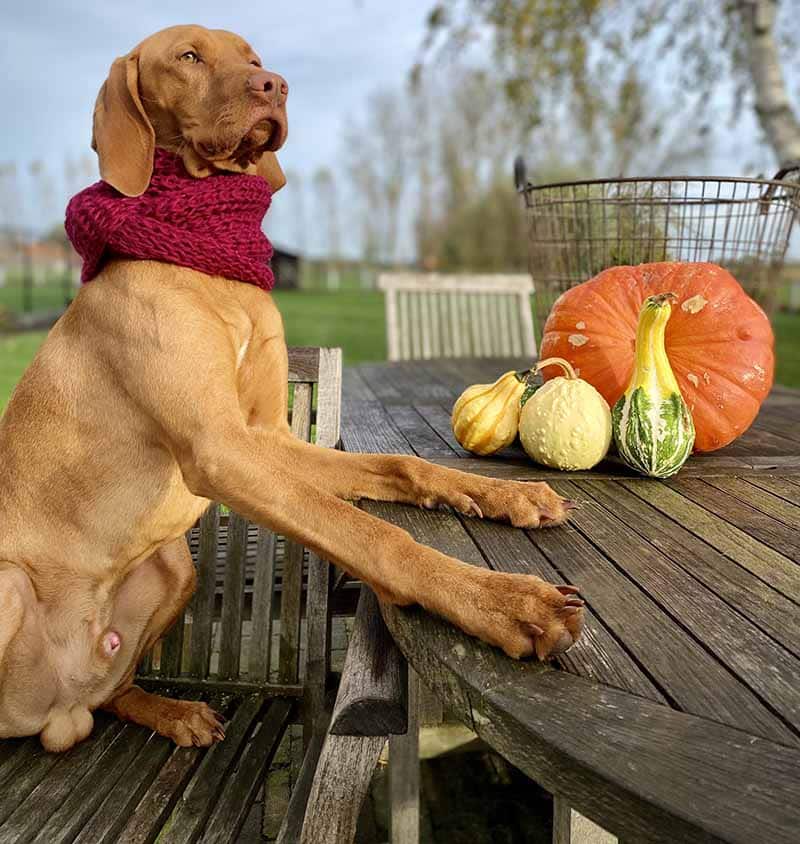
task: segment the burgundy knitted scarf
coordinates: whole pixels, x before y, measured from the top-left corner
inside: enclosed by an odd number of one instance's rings
[[[162,261],[253,284],[265,290],[273,289],[274,277],[270,264],[273,248],[260,226],[271,201],[271,190],[264,178],[243,174],[221,174],[199,179],[188,174],[179,156],[156,148],[153,173],[148,190],[139,197],[126,197],[101,180],[74,196],[68,204],[65,225],[68,237],[83,260],[81,279],[84,283],[91,281],[109,258],[116,257]]]

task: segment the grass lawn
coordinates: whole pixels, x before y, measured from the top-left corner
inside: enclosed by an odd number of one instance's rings
[[[296,345],[341,346],[344,351],[345,364],[384,360],[386,355],[383,298],[381,293],[373,291],[320,292],[316,291],[280,291],[274,294],[283,315],[289,344]],[[14,384],[30,361],[43,338],[43,332],[0,337],[0,409],[5,406]],[[776,335],[778,363],[776,381],[782,385],[800,388],[800,314],[780,313],[773,320]]]

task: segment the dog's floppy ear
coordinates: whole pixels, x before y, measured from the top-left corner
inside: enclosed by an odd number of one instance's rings
[[[155,145],[155,133],[142,105],[138,88],[139,63],[138,53],[134,52],[124,57],[116,59],[111,67],[108,78],[100,89],[94,111],[92,147],[97,151],[101,178],[125,196],[139,196],[147,189],[152,175]]]
[[[281,189],[286,183],[286,178],[274,152],[269,151],[265,151],[259,160],[256,165],[256,174],[260,176],[266,180],[274,193]]]

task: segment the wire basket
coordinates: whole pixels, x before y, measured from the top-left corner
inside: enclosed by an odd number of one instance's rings
[[[515,164],[515,183],[525,202],[528,224],[530,269],[535,285],[535,312],[539,338],[550,309],[560,294],[608,267],[658,261],[709,261],[726,267],[769,314],[775,309],[781,280],[781,272],[793,224],[800,214],[800,183],[784,179],[788,173],[800,169],[800,164],[782,169],[773,179],[665,177],[608,179],[537,185],[526,180],[524,161],[519,157]]]

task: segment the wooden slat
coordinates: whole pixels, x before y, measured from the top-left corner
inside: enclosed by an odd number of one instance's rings
[[[712,454],[708,455],[695,455],[681,468],[681,477],[734,476],[745,477],[774,474],[777,470],[787,481],[796,476],[800,480],[800,457],[775,458],[752,456],[746,458]],[[480,458],[469,456],[462,448],[463,458],[437,458],[431,461],[443,466],[503,480],[551,480],[564,477],[562,471],[541,466],[509,449],[493,457]],[[639,476],[625,466],[615,457],[610,457],[591,470],[570,472],[570,478],[589,479],[638,480]],[[444,439],[448,435],[443,425],[449,418],[447,411],[439,407],[441,425],[432,425]]]
[[[745,532],[750,536],[795,561],[800,561],[800,532],[796,529],[800,522],[795,521],[794,526],[790,527],[753,506],[700,479],[684,479],[680,478],[670,483],[671,487],[677,489],[681,495],[691,500]]]
[[[315,441],[317,445],[332,448],[338,447],[340,441],[341,423],[342,379],[342,350],[337,348],[329,349],[320,349],[320,371],[317,392],[317,424]]]
[[[237,841],[245,820],[287,725],[291,711],[291,701],[277,700],[270,704],[252,741],[248,744],[226,784],[203,831],[202,841],[206,844],[219,844]]]
[[[795,506],[800,507],[800,485],[792,483],[790,479],[786,478],[770,476],[764,477],[757,477],[749,476],[745,479],[747,483],[782,499]]]
[[[248,679],[255,681],[266,681],[270,675],[272,634],[273,601],[275,585],[275,565],[276,537],[274,533],[266,528],[259,528],[255,570],[254,574],[252,604],[252,629],[249,652]]]
[[[681,495],[678,491],[665,485],[636,480],[621,482],[623,486],[699,537],[705,542],[740,565],[795,602],[800,603],[800,583],[797,576],[796,563],[760,543],[746,533]]]
[[[628,652],[620,641],[611,634],[590,605],[586,608],[583,634],[579,642],[555,661],[565,670],[656,701],[664,702],[665,698],[646,672]],[[531,573],[550,583],[561,583],[565,580],[524,533],[510,526],[476,519],[466,519],[461,520],[467,532],[494,569],[511,573]],[[469,546],[460,544],[452,549],[460,555],[475,554]]]
[[[263,695],[252,695],[242,701],[226,728],[225,740],[209,748],[166,823],[159,837],[159,844],[190,844],[196,840],[212,812],[228,774],[252,732],[265,705]]]
[[[192,600],[192,624],[189,659],[189,671],[192,676],[203,678],[209,674],[213,624],[218,529],[219,525],[219,505],[212,505],[200,519],[198,562],[198,584]]]
[[[729,709],[725,722],[776,740],[800,742],[800,662],[780,648],[759,629],[732,609],[729,605],[637,534],[630,532],[615,514],[598,505],[586,505],[570,520],[591,542],[611,559],[654,600],[695,637],[730,671],[731,677],[725,678],[726,686],[713,689],[715,702],[725,709],[738,698],[741,702],[738,709]],[[559,492],[568,496],[580,494],[580,488],[563,481],[556,486]],[[793,739],[783,723],[777,722],[771,712],[776,712],[797,731]],[[699,710],[699,698],[686,710],[705,715],[710,710]],[[649,654],[641,661],[649,667],[653,665],[653,654]],[[735,677],[741,690],[739,694],[729,681]],[[751,689],[768,705],[758,704]],[[764,664],[772,665],[775,671],[763,672]],[[699,673],[701,665],[695,662],[688,664]],[[622,534],[625,542],[618,541]]]
[[[794,654],[800,657],[800,625],[786,625],[785,620],[800,612],[798,606],[758,578],[717,551],[679,523],[674,521],[617,483],[601,481],[580,481],[578,485],[585,495],[590,496],[623,521],[629,529],[639,534],[706,586],[711,589]]]
[[[400,337],[401,339],[400,317],[398,306],[398,292],[394,289],[386,290],[385,299],[385,313],[387,333],[388,351],[388,360],[397,360],[401,358]]]
[[[417,455],[429,459],[435,457],[455,456],[456,452],[447,442],[438,435],[421,415],[417,407],[408,407],[401,405],[393,405],[387,408],[387,414],[402,433]]]
[[[316,347],[288,347],[288,382],[293,383],[304,383],[317,381],[319,373],[320,348]]]
[[[300,839],[300,844],[320,844],[324,842],[353,842],[362,804],[370,785],[375,767],[385,742],[385,737],[367,737],[335,736],[327,734],[318,762]],[[294,844],[298,840],[284,835],[279,840],[281,844]]]
[[[426,273],[381,273],[378,279],[378,289],[386,291],[391,289],[409,291],[442,291],[485,294],[512,293],[522,292],[528,294],[533,293],[533,282],[528,274],[448,274]]]
[[[283,583],[282,604],[280,626],[279,681],[289,683],[296,682],[299,675],[301,609],[304,548],[298,543],[287,539]],[[304,441],[310,440],[312,397],[312,388],[310,384],[296,384],[295,389],[291,425],[293,434]]]
[[[327,561],[320,559],[315,553],[310,553],[308,561],[308,575],[306,621],[306,669],[304,685],[306,691],[304,699],[304,744],[306,749],[312,736],[314,726],[319,720],[324,709],[327,680],[330,666],[331,630],[331,619],[329,603],[331,584],[331,568]]]
[[[108,716],[98,715],[96,719],[96,726],[91,738],[62,755],[53,758],[55,764],[48,774],[14,810],[0,826],[0,840],[9,843],[30,841],[86,774],[96,763],[123,727],[122,723]],[[0,798],[0,808],[5,807],[11,792],[4,789]]]
[[[235,513],[231,513],[228,522],[228,544],[225,568],[220,630],[220,646],[218,676],[221,680],[238,677],[240,664],[245,575],[245,565],[248,525],[247,519]]]
[[[414,670],[410,668],[406,673],[408,709],[407,728],[404,734],[389,735],[389,789],[391,812],[390,822],[391,844],[418,844],[420,827],[420,760],[419,751],[420,709],[420,679]]]
[[[330,732],[335,735],[383,736],[405,732],[407,724],[406,675],[404,660],[394,644],[382,619],[377,599],[369,587],[362,585],[360,598],[352,635],[349,643],[338,694],[330,725]]]
[[[800,821],[800,804],[795,800],[800,750],[758,738],[720,724],[709,718],[689,715],[615,689],[542,666],[510,661],[495,649],[478,642],[418,608],[383,607],[393,637],[433,687],[454,707],[456,714],[511,763],[623,841],[707,844],[712,841],[742,844],[765,841],[794,844]]]
[[[38,844],[66,844],[72,842],[115,785],[125,774],[150,735],[149,731],[127,724],[118,734],[97,763],[81,780],[79,788],[75,788],[41,828],[34,840]]]
[[[794,734],[700,644],[659,607],[657,603],[637,586],[573,527],[531,532],[531,539],[562,575],[581,589],[581,594],[610,630],[645,669],[650,677],[676,706],[686,711],[714,718],[724,723],[736,723],[756,734],[776,737],[779,741],[794,742]],[[704,678],[702,684],[697,681],[699,675]]]
[[[126,825],[126,821],[171,753],[173,746],[170,740],[156,734],[153,734],[132,763],[129,769],[107,796],[94,814],[75,839],[76,844],[117,844],[120,834]]]
[[[0,841],[5,840],[6,834],[3,830],[3,822],[7,820],[12,813],[36,788],[47,775],[56,762],[56,756],[46,751],[40,746],[37,753],[33,753],[26,759],[24,763],[16,767],[12,776],[6,777],[0,796]]]

